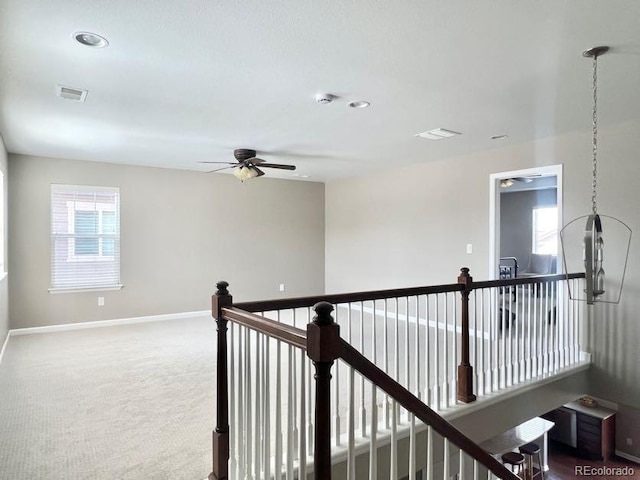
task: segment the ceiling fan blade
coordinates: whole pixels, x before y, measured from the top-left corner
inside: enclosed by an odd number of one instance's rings
[[[258,177],[265,175],[265,172],[264,172],[258,168],[254,165],[252,168],[258,173]]]
[[[280,169],[287,170],[296,170],[296,166],[292,165],[287,165],[270,163],[262,162],[263,163],[259,163],[260,167],[264,167]]]
[[[237,165],[237,162],[228,162],[210,161],[200,161],[197,163],[210,164],[220,164],[233,165]]]
[[[232,168],[233,168],[233,165],[229,166],[228,166],[220,168],[210,171],[204,172],[207,173],[212,173],[227,169]]]

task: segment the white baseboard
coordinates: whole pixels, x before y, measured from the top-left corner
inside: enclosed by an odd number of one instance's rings
[[[14,336],[39,333],[45,333],[93,328],[151,322],[181,319],[202,316],[210,315],[212,311],[207,310],[203,311],[198,311],[178,313],[153,315],[147,316],[118,319],[95,321],[37,327],[22,328],[9,330],[9,336]]]
[[[615,452],[616,455],[636,463],[640,464],[640,457],[638,457],[622,452],[621,451],[616,449]]]

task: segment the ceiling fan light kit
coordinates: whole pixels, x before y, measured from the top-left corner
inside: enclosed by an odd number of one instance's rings
[[[596,303],[619,303],[621,297],[630,246],[632,231],[625,223],[614,217],[599,214],[597,208],[597,65],[598,57],[610,50],[608,46],[598,46],[583,52],[583,56],[593,59],[593,104],[592,127],[592,213],[576,218],[563,227],[560,234],[565,272],[585,270],[585,288],[575,286],[571,281],[567,281],[571,300],[585,301],[589,305]],[[604,225],[607,231],[607,274],[605,275],[605,258]],[[586,218],[586,226],[581,228],[582,223]]]

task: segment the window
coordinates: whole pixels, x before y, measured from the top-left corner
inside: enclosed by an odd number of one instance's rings
[[[114,187],[104,187],[61,185],[51,185],[51,292],[87,289],[101,289],[120,288],[119,235],[119,189]]]
[[[549,254],[556,255],[558,244],[558,211],[557,206],[534,207],[533,211],[533,216],[532,229],[533,235],[532,252],[535,254]]]

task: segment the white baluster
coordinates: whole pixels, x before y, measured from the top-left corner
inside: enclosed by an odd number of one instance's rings
[[[378,418],[377,395],[377,389],[375,385],[371,383],[371,424],[370,431],[371,429],[369,455],[369,480],[377,480],[377,451],[378,447],[377,442]],[[375,328],[373,328],[374,332]]]
[[[545,283],[544,286],[545,293],[544,298],[544,309],[541,313],[541,319],[544,330],[544,338],[543,336],[544,344],[543,350],[544,354],[544,359],[543,374],[547,374],[551,371],[549,367],[549,327],[547,317],[547,313],[549,310],[549,306],[548,283]]]
[[[356,414],[355,405],[355,371],[353,368],[349,368],[349,404],[348,427],[347,463],[348,477],[347,475],[348,480],[356,480],[355,472],[356,473],[355,465],[356,467],[355,446],[355,418]]]
[[[457,366],[460,362],[460,358],[458,356],[458,321],[457,311],[458,299],[455,293],[445,294],[451,298],[452,310],[452,328],[453,326],[452,334],[453,354],[451,360],[451,403],[455,406],[457,399]]]
[[[506,315],[506,295],[511,293],[507,293],[507,289],[504,287],[502,295],[501,328],[501,351],[500,374],[500,382],[499,387],[503,388],[507,386],[506,373],[506,338],[507,334]]]
[[[527,350],[526,354],[525,375],[526,380],[533,378],[533,372],[532,368],[533,362],[533,356],[534,354],[532,346],[531,326],[532,320],[532,285],[530,284],[526,286],[527,296]]]
[[[300,349],[299,353],[300,375],[300,415],[299,419],[300,425],[299,429],[300,433],[299,438],[299,479],[306,480],[307,476],[307,448],[305,430],[305,422],[307,402],[306,399],[306,371],[305,364],[306,356],[304,351]]]
[[[294,384],[294,361],[293,357],[294,353],[292,345],[288,346],[288,385],[287,389],[288,397],[287,408],[288,412],[287,419],[287,435],[286,476],[286,480],[294,480],[293,460],[294,460],[296,448],[295,447],[295,418],[294,409],[296,398]]]
[[[281,342],[277,341],[276,344],[276,391],[275,430],[275,461],[274,465],[275,469],[274,474],[276,479],[282,479],[283,454],[282,437],[282,390],[281,385],[282,381],[281,374],[282,369],[281,360]],[[280,322],[280,311],[277,311],[277,321]]]
[[[518,343],[518,325],[520,319],[518,317],[518,289],[515,287],[509,287],[510,292],[516,292],[515,293],[515,301],[512,293],[509,296],[509,336],[508,340],[509,344],[509,365],[508,384],[513,385],[517,383],[517,374],[518,366],[516,357],[517,352],[514,346],[517,347]],[[513,317],[514,312],[516,316],[515,321]],[[514,338],[514,329],[515,331],[515,341]]]
[[[448,480],[451,476],[450,467],[450,448],[449,441],[445,438],[443,438],[444,445],[443,454],[444,463],[443,464],[443,478]]]
[[[332,389],[334,392],[334,433],[334,442],[335,446],[340,446],[341,442],[340,437],[341,428],[340,405],[340,398],[341,394],[340,389],[340,370],[341,362],[337,361],[334,364],[333,373],[335,380],[333,383]],[[336,305],[335,312],[335,320],[338,325],[340,318],[340,313],[339,305]]]
[[[430,372],[431,366],[430,326],[430,308],[429,295],[425,295],[425,371],[425,378],[424,401],[427,405],[432,405],[431,386],[431,374]]]
[[[491,390],[496,392],[499,388],[500,374],[499,357],[499,345],[500,339],[498,335],[499,327],[501,321],[498,306],[498,288],[489,289],[489,292],[492,298],[490,306],[492,310],[491,317],[491,323],[492,333],[491,337],[493,354],[492,355],[492,373],[493,381]]]
[[[398,299],[397,296],[394,300],[395,304],[395,334],[394,338],[395,344],[394,354],[395,358],[395,380],[400,383],[400,373],[399,369],[400,361],[400,352],[399,339],[400,333],[399,322]],[[397,417],[396,419],[396,423],[400,420],[400,412],[398,408],[396,408],[396,413]]]
[[[237,462],[236,453],[237,455],[236,442],[237,431],[236,410],[236,394],[235,390],[236,386],[235,357],[235,353],[237,349],[235,345],[235,329],[236,325],[232,322],[229,322],[228,327],[228,358],[229,356],[228,371],[229,405],[229,446],[230,450],[229,455],[230,461],[229,463],[230,473],[236,476]]]
[[[256,401],[253,407],[255,410],[254,418],[255,420],[253,432],[254,448],[254,479],[261,479],[262,444],[263,426],[261,413],[263,402],[263,394],[261,386],[262,377],[261,366],[262,355],[261,353],[262,335],[256,332],[255,369],[255,397]]]
[[[244,391],[244,382],[246,375],[244,360],[244,351],[246,347],[245,340],[245,328],[238,325],[238,359],[237,363],[238,373],[238,379],[237,383],[238,391],[238,404],[240,407],[237,411],[237,420],[236,451],[237,461],[236,478],[242,479],[245,475],[245,441],[246,431],[244,421],[244,410],[246,405]]]
[[[264,411],[263,415],[264,431],[264,477],[270,480],[271,476],[271,411],[270,404],[271,393],[270,378],[270,368],[271,364],[270,359],[270,341],[269,337],[265,335],[264,360]]]
[[[307,376],[308,380],[307,385],[307,427],[306,431],[307,437],[307,443],[308,451],[311,452],[314,450],[314,445],[313,441],[314,437],[314,428],[313,413],[314,401],[315,401],[312,389],[313,387],[313,368],[311,360],[305,356],[305,361],[307,368]],[[312,319],[311,307],[307,307],[307,323],[311,323]],[[336,372],[338,368],[334,368],[332,374]]]
[[[466,470],[466,456],[464,452],[460,449],[459,452],[459,471],[458,480],[465,480],[467,479]]]
[[[361,435],[363,438],[366,437],[366,425],[367,417],[365,397],[365,385],[364,376],[360,376],[361,380],[360,385],[360,423]],[[364,328],[365,330],[364,321],[364,306],[363,302],[360,302],[360,352],[365,356],[364,335]]]
[[[434,392],[435,396],[434,401],[434,409],[438,411],[441,407],[441,397],[440,393],[441,389],[440,360],[439,346],[440,344],[440,325],[439,294],[435,294],[435,313],[434,320],[435,328],[434,332],[435,336],[434,343],[434,352],[435,368],[434,372],[435,380]]]
[[[412,479],[416,478],[416,440],[415,419],[415,415],[410,413],[409,451],[409,478]]]
[[[370,406],[371,410],[371,430],[370,453],[369,457],[370,461],[369,472],[369,476],[370,480],[377,480],[377,447],[378,416],[377,393],[377,387],[371,382],[371,402]],[[371,361],[377,365],[377,337],[376,314],[376,310],[375,299],[372,303],[373,312],[372,317],[373,326],[372,327],[372,356]]]
[[[391,427],[390,460],[390,480],[398,480],[398,457],[397,444],[398,440],[397,433],[398,405],[396,401],[392,399],[391,412]]]
[[[245,479],[251,479],[252,477],[251,469],[253,462],[252,439],[248,432],[255,431],[253,428],[251,411],[253,406],[252,397],[252,386],[251,388],[252,375],[250,351],[252,351],[251,344],[251,331],[246,329],[245,362],[246,369],[245,380],[245,387],[246,397],[245,412],[246,416],[245,421],[245,427],[247,434],[245,438],[246,442],[246,457]]]
[[[426,476],[427,480],[433,480],[434,476],[434,455],[433,434],[433,430],[431,426],[427,426],[427,448],[426,471]]]
[[[405,345],[404,343],[405,350],[405,385],[404,385],[407,390],[410,390],[410,335],[409,328],[410,330],[409,313],[409,297],[405,297]],[[411,416],[410,412],[406,409],[406,420],[410,421]]]
[[[422,400],[422,395],[420,377],[421,373],[420,348],[420,305],[419,298],[420,297],[416,296],[416,305],[415,342],[415,386],[415,393],[418,398]]]
[[[294,459],[299,460],[298,454],[299,450],[299,439],[301,434],[304,434],[305,431],[303,427],[300,432],[298,429],[299,423],[297,420],[298,416],[298,405],[296,401],[298,389],[298,363],[295,358],[295,350],[290,353],[294,357],[292,362],[293,368],[293,373],[292,378],[293,382],[292,387],[294,394],[293,400],[291,404],[293,409],[290,413],[296,421],[293,424],[293,439]],[[295,309],[292,310],[293,326],[296,326],[297,317],[297,313]],[[300,364],[300,368],[303,368],[303,364]]]
[[[449,322],[447,294],[443,294],[444,300],[444,344],[443,348],[444,352],[444,383],[443,387],[444,407],[447,408],[450,406],[449,374]]]
[[[383,334],[384,347],[383,354],[384,369],[385,373],[390,374],[389,363],[389,357],[388,318],[388,307],[387,300],[385,297],[383,307],[384,307]],[[385,393],[383,398],[384,402],[384,423],[385,429],[390,430],[390,397]]]

